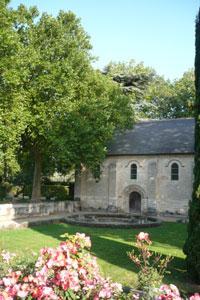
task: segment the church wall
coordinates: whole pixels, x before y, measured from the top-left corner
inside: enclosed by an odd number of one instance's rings
[[[102,165],[102,173],[100,181],[98,183],[87,170],[83,171],[75,185],[75,197],[81,198],[81,205],[83,209],[87,209],[91,208],[98,209],[116,208],[122,211],[129,212],[129,196],[131,192],[135,191],[141,194],[141,208],[143,213],[156,211],[161,212],[169,211],[170,212],[187,212],[188,202],[191,198],[192,189],[193,165],[193,155],[154,155],[150,156],[118,156],[108,157]],[[171,163],[176,162],[179,166],[179,181],[171,181]],[[137,179],[130,179],[130,168],[132,163],[137,164]]]
[[[191,198],[192,193],[193,177],[193,173],[194,159],[192,155],[181,155],[172,157],[170,156],[162,160],[162,163],[160,163],[159,171],[159,175],[157,178],[157,196],[156,194],[157,201],[158,211],[164,212],[166,211],[183,213],[187,212],[188,208],[188,203]],[[179,167],[179,180],[175,181],[171,181],[171,166],[173,162],[177,163]]]

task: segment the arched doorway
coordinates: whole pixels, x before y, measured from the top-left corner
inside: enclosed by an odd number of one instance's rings
[[[130,193],[129,198],[129,211],[132,213],[141,213],[141,194],[135,191],[134,191]]]

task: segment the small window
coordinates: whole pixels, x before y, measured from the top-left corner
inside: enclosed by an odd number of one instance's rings
[[[175,181],[173,180],[179,180],[179,167],[177,163],[173,163],[171,166],[171,180]]]
[[[137,165],[136,164],[132,164],[131,167],[131,179],[137,179]]]

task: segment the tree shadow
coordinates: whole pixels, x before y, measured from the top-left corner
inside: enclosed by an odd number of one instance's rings
[[[102,228],[97,228],[85,227],[70,225],[60,223],[58,224],[51,224],[47,225],[35,226],[31,227],[31,229],[46,235],[50,236],[59,240],[65,240],[59,236],[65,233],[74,234],[77,232],[83,232],[91,237],[92,243],[92,248],[91,250],[93,255],[106,262],[124,269],[137,273],[139,271],[136,267],[133,262],[131,262],[127,254],[129,252],[138,249],[133,246],[134,235],[138,233],[140,230],[127,229],[125,230],[120,229]],[[170,263],[168,268],[171,273],[165,277],[165,283],[171,283],[182,282],[183,288],[188,280],[186,269],[185,262],[183,258],[175,257],[173,261]],[[162,231],[158,234],[153,231],[158,228],[151,229],[153,228],[147,230],[150,234],[152,233],[154,241],[161,244],[166,243],[166,232],[164,238],[162,235]],[[122,242],[124,241],[129,242],[130,244]],[[179,242],[176,245],[178,248]],[[169,238],[167,242],[170,242]],[[157,240],[155,241],[156,236]]]
[[[180,223],[164,222],[158,227],[144,228],[136,229],[130,228],[132,229],[115,229],[111,231],[110,230],[106,228],[106,236],[111,236],[117,238],[122,239],[127,242],[131,242],[133,243],[135,239],[135,236],[141,231],[143,231],[148,232],[154,244],[161,245],[166,245],[181,249],[182,249],[183,246],[186,238],[187,232],[187,225],[185,224]]]
[[[136,268],[134,268],[133,263],[131,266],[127,253],[134,248],[130,245],[117,241],[101,236],[105,234],[104,231],[106,229],[98,228],[84,227],[67,225],[62,223],[58,224],[51,224],[44,226],[32,226],[31,229],[40,233],[44,235],[47,235],[62,241],[66,239],[60,236],[65,233],[74,234],[77,232],[84,232],[85,234],[90,236],[92,242],[92,246],[91,250],[92,254],[101,259],[109,263],[120,267],[128,270],[132,270],[136,273]]]

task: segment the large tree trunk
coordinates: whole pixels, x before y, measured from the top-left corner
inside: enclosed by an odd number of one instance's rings
[[[34,202],[39,202],[41,199],[41,183],[42,165],[42,160],[41,153],[37,150],[35,150],[35,161],[34,174],[33,179],[32,194],[31,201]]]

